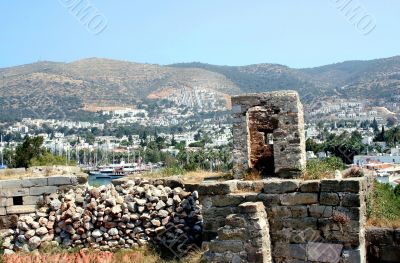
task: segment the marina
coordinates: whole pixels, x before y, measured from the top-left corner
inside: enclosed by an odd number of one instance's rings
[[[86,171],[89,175],[88,181],[89,185],[95,186],[104,185],[110,184],[112,180],[121,178],[128,175],[139,174],[143,172],[150,172],[158,169],[162,166],[160,164],[156,164],[148,163],[150,164],[126,163],[122,160],[121,163],[117,164],[104,165],[96,167],[87,167]]]

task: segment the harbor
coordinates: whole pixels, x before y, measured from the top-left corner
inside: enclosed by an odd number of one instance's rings
[[[138,163],[126,163],[122,160],[121,163],[115,164],[96,166],[98,167],[84,167],[85,172],[89,175],[88,180],[89,185],[95,186],[104,185],[110,184],[112,180],[121,178],[127,176],[136,174],[139,175],[140,173],[149,172],[155,171],[161,168],[162,164],[160,163],[155,164],[151,163],[146,164]]]

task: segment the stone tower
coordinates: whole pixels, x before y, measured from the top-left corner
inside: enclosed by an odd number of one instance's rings
[[[234,165],[233,169],[235,178],[242,178],[249,169],[253,169],[259,172],[264,177],[294,178],[299,176],[305,167],[306,162],[303,108],[296,91],[278,91],[274,92],[241,95],[232,97],[233,125],[233,153]]]

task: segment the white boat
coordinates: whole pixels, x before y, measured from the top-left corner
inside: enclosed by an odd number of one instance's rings
[[[139,164],[133,163],[125,163],[123,160],[121,163],[117,164],[112,164],[103,166],[99,166],[97,170],[95,170],[89,171],[89,174],[100,178],[102,177],[106,177],[123,176],[143,171],[150,170],[150,168],[146,165]]]

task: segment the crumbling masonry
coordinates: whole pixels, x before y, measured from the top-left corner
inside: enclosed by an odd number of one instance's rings
[[[249,169],[253,169],[257,171],[264,177],[271,177],[291,178],[298,177],[305,166],[306,161],[303,108],[297,92],[293,91],[280,91],[267,93],[249,94],[232,97],[233,115],[234,122],[233,127],[233,133],[234,147],[233,151],[234,163],[233,171],[235,177],[240,180]]]
[[[284,91],[232,97],[234,120],[233,134],[234,142],[234,175],[236,179],[231,181],[186,185],[186,189],[197,189],[200,195],[200,202],[203,206],[203,214],[204,222],[203,239],[209,248],[205,255],[206,261],[215,263],[248,262],[323,262],[362,263],[366,261],[365,252],[365,232],[366,204],[365,200],[366,182],[365,178],[356,178],[340,180],[325,180],[305,181],[297,179],[306,165],[303,111],[298,94],[293,91]],[[259,172],[264,179],[256,181],[247,181],[241,180],[249,169]]]

